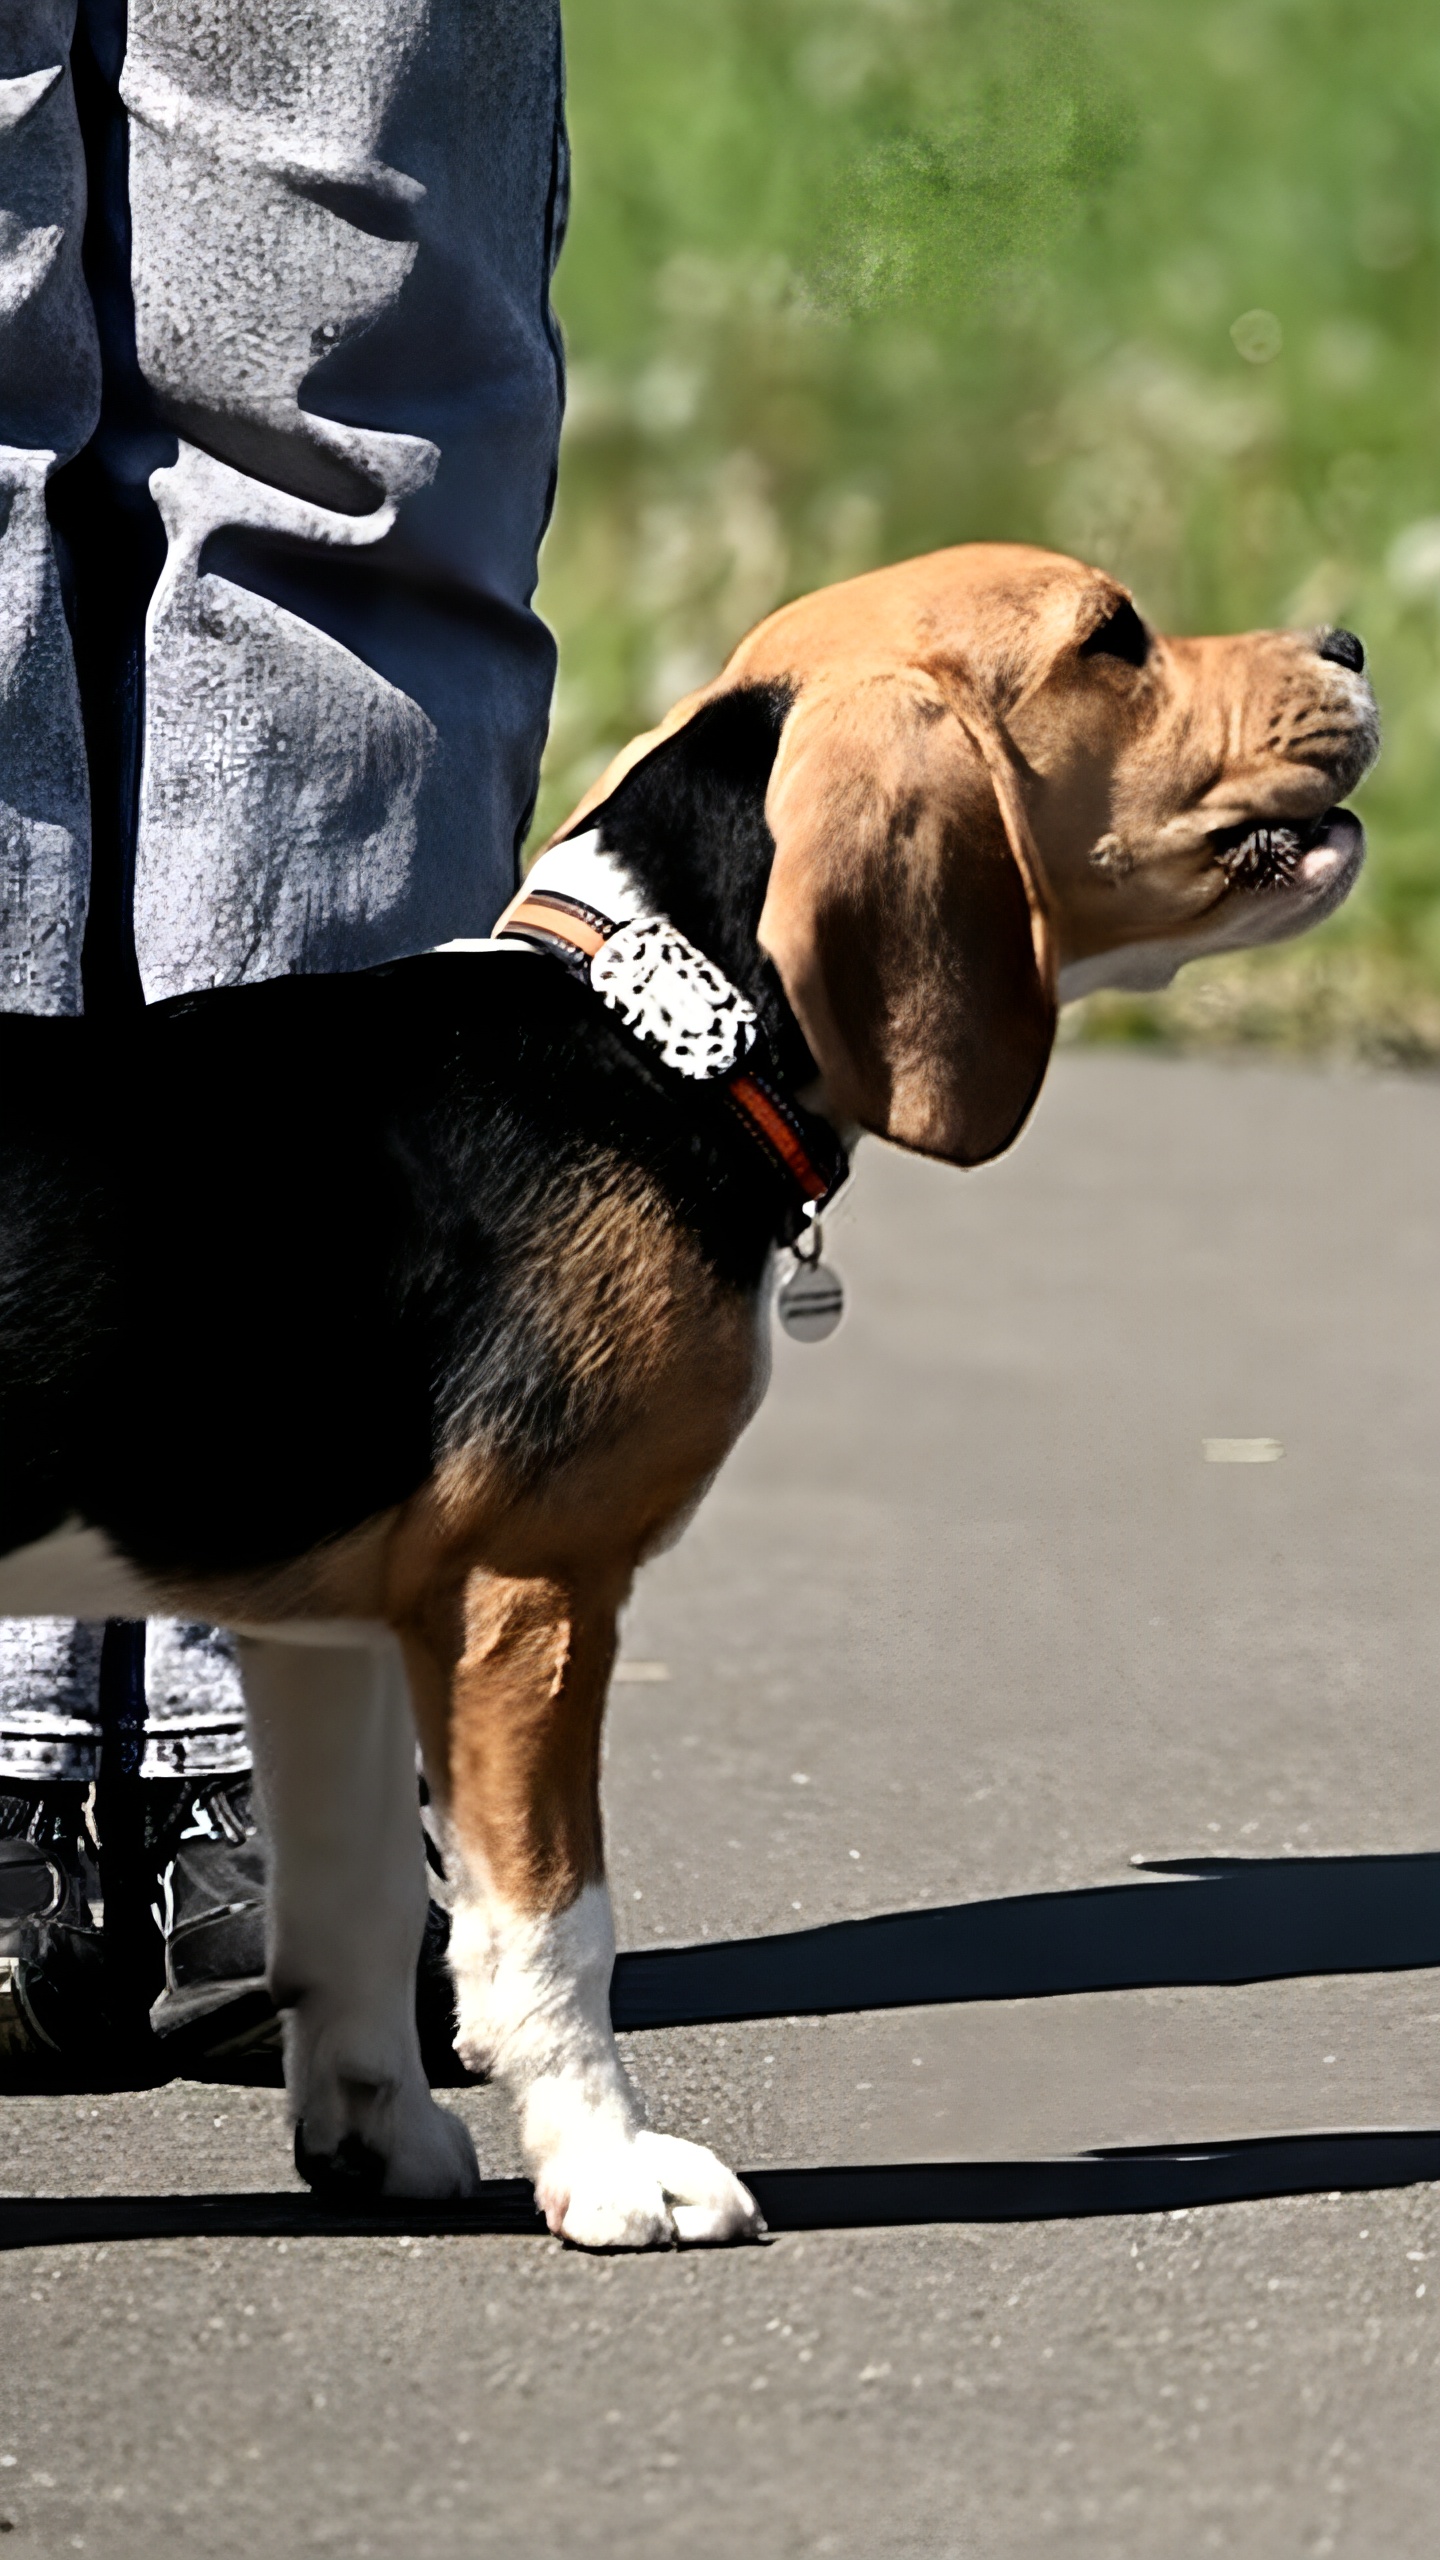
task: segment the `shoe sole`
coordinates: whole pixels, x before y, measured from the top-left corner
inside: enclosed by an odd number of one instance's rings
[[[185,2009],[185,1995],[164,1994],[151,2011],[151,2026],[157,2049],[169,2070],[179,2076],[196,2076],[254,2058],[280,2057],[283,2047],[283,2024],[262,1981],[229,1988],[220,1997],[202,1995]]]

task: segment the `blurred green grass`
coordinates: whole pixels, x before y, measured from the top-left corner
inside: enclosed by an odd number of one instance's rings
[[[1440,16],[1422,0],[1367,11],[1333,0],[756,0],[573,0],[568,29],[575,184],[572,232],[556,285],[573,375],[558,508],[543,562],[541,605],[561,638],[561,676],[537,826],[552,826],[614,748],[715,667],[755,618],[807,587],[950,541],[996,536],[1044,541],[1111,567],[1165,627],[1206,630],[1335,619],[1363,633],[1386,726],[1383,762],[1360,796],[1372,848],[1360,889],[1340,917],[1302,945],[1187,971],[1167,999],[1096,999],[1081,1010],[1080,1036],[1253,1041],[1418,1060],[1440,1053]]]

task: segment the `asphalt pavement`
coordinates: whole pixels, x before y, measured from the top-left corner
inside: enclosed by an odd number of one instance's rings
[[[709,2139],[759,2184],[775,2236],[749,2251],[587,2260],[534,2231],[502,2102],[484,2088],[454,2093],[494,2184],[478,2213],[324,2228],[290,2177],[279,2092],[234,2086],[0,2099],[0,2527],[22,2553],[464,2555],[996,2560],[1430,2558],[1440,2509],[1440,1792],[1440,1083],[1075,1053],[1058,1060],[1030,1132],[1002,1164],[965,1177],[869,1147],[829,1239],[851,1306],[828,1346],[777,1345],[772,1395],[681,1546],[647,1573],[628,1620],[605,1778],[622,1961],[615,2009],[655,2123]]]

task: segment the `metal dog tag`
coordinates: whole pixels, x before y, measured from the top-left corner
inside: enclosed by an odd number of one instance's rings
[[[828,1338],[840,1323],[844,1308],[843,1284],[838,1274],[821,1260],[821,1234],[818,1219],[810,1229],[811,1250],[792,1247],[795,1261],[776,1294],[776,1314],[784,1332],[794,1340],[810,1344]]]

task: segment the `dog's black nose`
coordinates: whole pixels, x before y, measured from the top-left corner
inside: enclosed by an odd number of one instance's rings
[[[1365,652],[1362,642],[1355,633],[1341,626],[1325,631],[1318,643],[1318,655],[1323,659],[1339,664],[1356,673],[1362,672],[1365,664]]]

